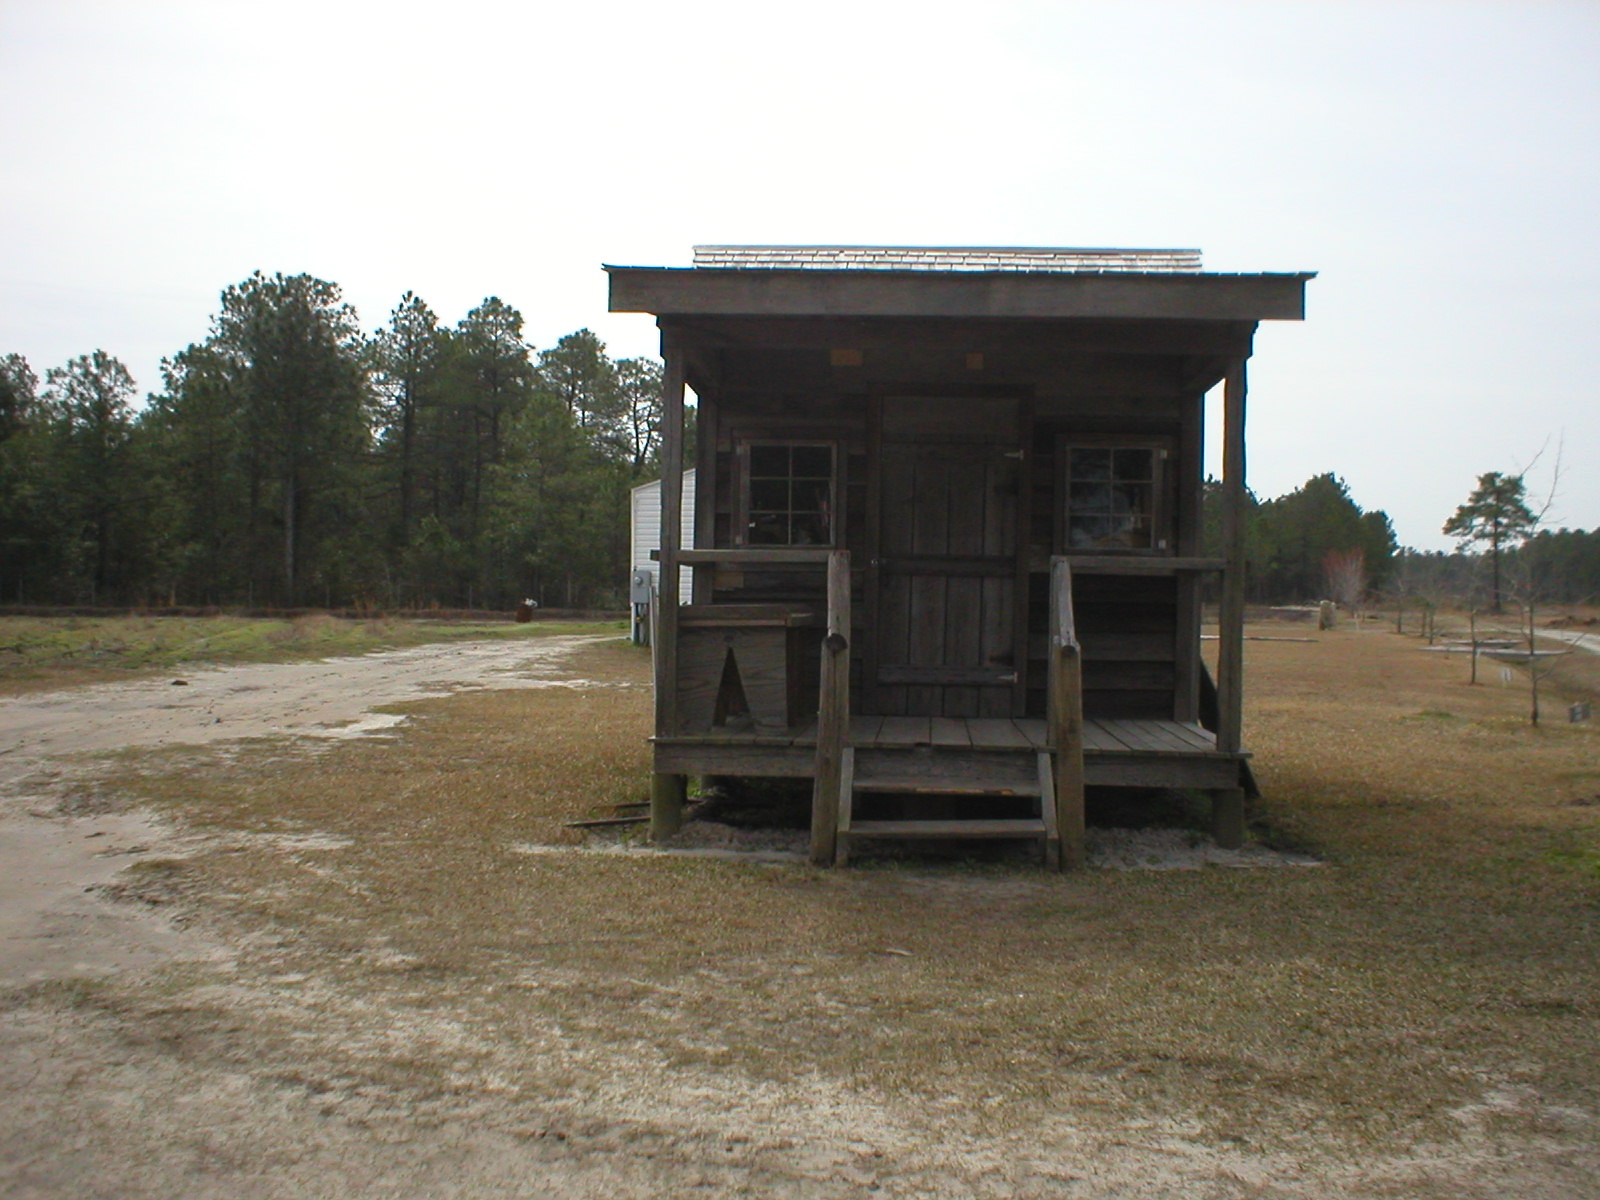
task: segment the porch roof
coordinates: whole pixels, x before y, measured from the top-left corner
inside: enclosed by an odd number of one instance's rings
[[[1304,285],[1314,272],[1242,274],[1202,272],[1198,251],[1089,250],[1064,248],[772,247],[697,246],[695,267],[681,268],[608,265],[611,311],[647,312],[660,316],[788,316],[1015,319],[1129,319],[1231,321],[1304,318]]]

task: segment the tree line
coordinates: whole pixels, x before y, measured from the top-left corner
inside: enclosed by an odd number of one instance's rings
[[[1600,529],[1588,531],[1560,528],[1537,530],[1518,544],[1499,551],[1502,600],[1517,604],[1600,604]],[[1393,594],[1432,603],[1451,603],[1494,610],[1497,592],[1492,554],[1458,550],[1450,552],[1405,551],[1396,564]]]
[[[629,564],[628,490],[659,473],[661,367],[653,358],[612,360],[595,334],[582,329],[539,351],[527,344],[518,310],[492,296],[449,327],[414,293],[404,295],[384,327],[367,336],[336,285],[307,275],[257,274],[225,290],[207,336],[162,362],[163,387],[136,409],[136,385],[123,364],[100,349],[37,376],[20,355],[0,357],[0,604],[507,608],[525,598],[557,607],[621,606]],[[1464,539],[1454,554],[1401,550],[1386,512],[1361,508],[1338,475],[1326,472],[1274,500],[1246,494],[1245,529],[1249,598],[1266,604],[1308,601],[1354,590],[1373,596],[1475,600],[1499,573],[1548,602],[1576,603],[1600,598],[1600,531],[1543,529],[1521,505],[1521,477],[1489,474],[1444,529]],[[1203,496],[1206,553],[1221,554],[1222,484],[1207,479]]]
[[[451,328],[416,294],[406,293],[384,327],[368,337],[336,285],[313,277],[256,274],[224,291],[207,336],[162,362],[163,387],[136,410],[134,381],[119,360],[99,350],[37,376],[20,355],[0,358],[0,603],[504,608],[526,598],[559,607],[616,606],[628,569],[628,490],[658,473],[661,365],[650,358],[612,360],[595,334],[582,329],[539,351],[527,344],[518,310],[491,296]]]
[[[1461,541],[1454,551],[1420,551],[1399,546],[1387,513],[1362,509],[1351,496],[1346,482],[1333,473],[1318,474],[1286,495],[1263,501],[1247,491],[1244,514],[1248,596],[1255,603],[1299,603],[1323,599],[1346,599],[1337,593],[1349,585],[1352,565],[1360,565],[1359,601],[1450,603],[1498,609],[1503,601],[1576,604],[1600,602],[1600,530],[1549,529],[1528,505],[1525,482],[1521,476],[1489,471],[1440,529]],[[1204,489],[1204,553],[1222,556],[1222,484],[1209,478]]]
[[[1262,501],[1247,489],[1244,510],[1247,595],[1255,603],[1299,603],[1332,597],[1339,564],[1358,561],[1366,590],[1380,590],[1388,584],[1399,548],[1391,521],[1383,510],[1366,511],[1352,499],[1346,482],[1333,473],[1322,473],[1284,496]],[[1203,490],[1203,542],[1207,556],[1223,556],[1223,484],[1208,477]]]

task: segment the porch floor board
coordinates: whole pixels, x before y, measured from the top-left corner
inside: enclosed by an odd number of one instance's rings
[[[1213,735],[1199,726],[1170,720],[1093,718],[1084,720],[1084,779],[1090,785],[1211,789],[1238,787],[1248,754],[1218,751]],[[971,771],[976,780],[984,768],[975,758],[1030,757],[1049,750],[1047,723],[1039,718],[920,718],[860,714],[851,716],[846,745],[854,752],[890,754],[924,750],[953,773]],[[789,728],[718,729],[652,738],[655,771],[666,774],[814,778],[817,726],[814,720]]]
[[[850,717],[848,743],[858,748],[905,748],[920,745],[982,750],[1049,750],[1046,721],[1036,718],[930,718],[857,714]],[[1217,755],[1214,735],[1197,724],[1158,719],[1086,718],[1083,725],[1085,753],[1119,755]],[[654,739],[657,743],[787,747],[808,747],[816,745],[815,720],[787,729],[716,729],[702,733],[671,735]]]

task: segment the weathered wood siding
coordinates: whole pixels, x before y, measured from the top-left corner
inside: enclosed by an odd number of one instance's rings
[[[717,343],[697,345],[690,377],[700,397],[701,545],[741,546],[741,446],[764,440],[821,441],[837,446],[836,546],[852,551],[856,637],[851,639],[855,694],[861,711],[932,717],[1043,716],[1046,704],[1048,574],[1051,555],[1065,553],[1060,515],[1066,505],[1060,447],[1077,439],[1135,439],[1164,453],[1159,500],[1165,544],[1150,557],[1198,554],[1201,399],[1244,334],[1229,325],[1175,323],[1159,333],[1117,325],[1039,333],[1025,326],[731,319],[720,323]],[[1100,575],[1091,564],[1074,571],[1086,711],[1090,716],[1194,719],[1199,609],[1196,574]],[[694,598],[703,603],[824,602],[825,579],[815,566],[702,567]]]

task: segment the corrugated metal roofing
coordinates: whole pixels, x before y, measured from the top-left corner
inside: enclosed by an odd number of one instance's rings
[[[994,247],[769,246],[706,246],[694,246],[694,267],[718,269],[784,269],[1009,272],[1187,274],[1202,272],[1199,250]]]

